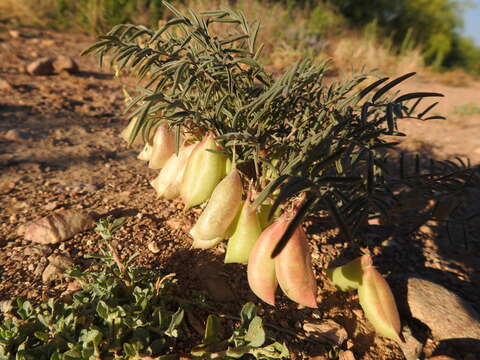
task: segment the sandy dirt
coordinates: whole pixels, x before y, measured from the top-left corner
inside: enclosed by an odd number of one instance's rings
[[[346,329],[349,338],[340,348],[352,350],[357,359],[405,359],[395,342],[376,337],[372,326],[366,321],[355,294],[338,292],[325,277],[325,269],[335,261],[346,261],[367,247],[376,256],[376,264],[385,276],[400,299],[403,291],[404,280],[407,274],[426,275],[447,286],[480,310],[480,245],[474,241],[467,250],[459,238],[449,243],[442,230],[426,228],[424,232],[418,231],[418,225],[406,225],[404,231],[395,231],[386,225],[369,228],[355,244],[345,244],[330,225],[307,222],[312,253],[319,288],[318,309],[299,309],[285,297],[279,295],[276,309],[261,303],[247,288],[245,265],[223,264],[224,245],[208,251],[193,250],[187,231],[198,214],[198,209],[183,214],[179,201],[158,201],[149,183],[157,174],[136,158],[139,149],[127,147],[119,134],[126,124],[123,108],[122,86],[107,69],[99,69],[95,58],[79,56],[80,51],[90,45],[94,39],[77,34],[21,29],[21,38],[12,38],[7,31],[0,32],[0,76],[14,87],[10,90],[0,90],[0,300],[23,296],[38,300],[58,295],[69,284],[63,281],[44,284],[40,274],[46,263],[46,255],[30,252],[31,243],[23,239],[21,232],[22,226],[57,209],[84,209],[91,212],[127,217],[127,222],[116,237],[115,244],[122,258],[139,251],[136,262],[144,266],[158,268],[166,273],[175,272],[185,291],[205,291],[223,313],[237,315],[243,303],[254,300],[268,323],[302,335],[302,323],[317,318],[334,320]],[[466,104],[480,105],[480,83],[471,82],[468,87],[447,87],[419,77],[403,87],[405,91],[437,91],[446,95],[436,113],[448,115],[448,120],[425,122],[406,120],[399,124],[400,130],[410,135],[403,145],[406,150],[415,150],[437,159],[469,156],[473,163],[480,163],[480,114],[459,115],[454,112]],[[25,65],[40,56],[71,55],[80,65],[81,72],[75,75],[29,76],[24,71]],[[93,265],[84,255],[97,251],[100,244],[98,236],[91,230],[60,244],[50,246],[46,251],[70,256],[76,264],[85,267]],[[329,358],[330,347],[317,342],[306,342],[284,332],[272,330],[276,336],[287,343],[295,359],[323,356]],[[470,354],[427,340],[425,355],[444,353],[463,359]],[[155,254],[149,250],[148,244],[154,242],[161,251]],[[17,129],[17,137],[3,136],[11,129]]]

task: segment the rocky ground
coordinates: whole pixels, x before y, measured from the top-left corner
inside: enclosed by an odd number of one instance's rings
[[[284,297],[279,297],[277,309],[264,305],[248,290],[244,265],[223,264],[224,247],[206,251],[192,250],[187,232],[199,210],[183,213],[181,203],[157,200],[149,182],[156,174],[136,158],[138,148],[128,148],[119,135],[124,126],[122,84],[106,69],[99,69],[94,58],[78,56],[94,39],[80,35],[28,29],[4,29],[0,36],[0,301],[25,296],[37,301],[61,294],[70,284],[58,274],[72,263],[86,268],[93,263],[84,255],[97,252],[102,243],[92,229],[79,233],[68,240],[53,244],[38,244],[24,239],[25,225],[60,209],[81,210],[100,216],[107,214],[127,217],[126,225],[117,234],[114,244],[122,258],[138,252],[137,264],[177,274],[179,285],[190,291],[195,290],[205,291],[223,313],[235,315],[247,300],[257,303],[267,322],[276,327],[276,335],[287,343],[295,358],[333,359],[342,349],[344,358],[351,355],[358,359],[409,359],[448,355],[453,359],[480,360],[480,326],[477,318],[480,304],[480,238],[473,238],[466,249],[460,236],[448,240],[442,228],[405,222],[405,227],[370,226],[355,244],[344,244],[330,224],[309,223],[309,236],[319,290],[318,309],[299,309]],[[469,156],[474,163],[480,162],[480,115],[473,110],[471,114],[461,115],[461,109],[478,100],[480,84],[471,81],[468,87],[451,88],[419,78],[403,90],[440,91],[447,96],[437,111],[450,117],[448,121],[423,123],[407,120],[400,125],[410,136],[403,147],[437,158]],[[347,262],[367,247],[375,256],[375,262],[394,290],[402,315],[407,340],[402,350],[396,343],[376,336],[359,305],[357,294],[337,292],[325,276],[325,269],[335,263]],[[476,338],[474,345],[450,338]],[[58,59],[53,62],[30,64],[45,57]],[[424,277],[432,282],[424,283],[414,277]],[[73,57],[79,69],[68,61]],[[325,336],[334,347],[325,345]]]

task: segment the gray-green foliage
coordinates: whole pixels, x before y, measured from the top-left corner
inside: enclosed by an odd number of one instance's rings
[[[180,297],[176,288],[173,274],[164,276],[156,271],[130,265],[131,258],[126,261],[124,266],[119,266],[118,255],[102,249],[96,257],[101,260],[98,269],[82,270],[74,269],[69,275],[80,283],[82,289],[73,294],[71,302],[51,299],[45,303],[33,304],[22,298],[18,299],[1,315],[0,334],[0,359],[48,359],[52,360],[95,359],[178,359],[181,353],[194,347],[195,338],[187,337],[187,325],[184,320],[186,312],[208,306],[203,299],[194,297],[186,299]],[[261,359],[276,359],[288,357],[288,351],[284,345],[269,341],[252,304],[247,304],[242,311],[242,322],[227,341],[221,341],[212,335],[208,320],[205,339],[215,339],[216,350],[223,351],[224,358],[237,358],[240,352],[252,354]],[[110,240],[114,231],[120,227],[124,220],[101,219],[96,229],[106,241]],[[212,357],[208,348],[204,348],[200,358]],[[188,348],[178,346],[179,341],[186,343]],[[235,352],[232,356],[229,351]]]

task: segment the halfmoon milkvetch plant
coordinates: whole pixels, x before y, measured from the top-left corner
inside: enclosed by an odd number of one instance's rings
[[[136,25],[117,25],[84,53],[98,54],[101,63],[108,57],[111,65],[135,73],[139,80],[138,94],[125,109],[131,120],[122,136],[129,135],[130,145],[139,138],[153,146],[152,137],[158,126],[167,126],[175,138],[173,153],[156,179],[152,183],[159,195],[169,199],[179,196],[188,208],[209,202],[198,221],[191,230],[196,247],[209,247],[229,237],[226,262],[248,262],[248,277],[251,288],[262,300],[274,305],[277,281],[274,257],[303,259],[302,275],[310,280],[313,276],[302,223],[306,216],[327,211],[337,223],[346,239],[352,239],[370,216],[387,213],[397,203],[398,190],[405,186],[405,178],[391,175],[386,151],[397,146],[390,136],[405,136],[398,129],[398,121],[405,117],[427,120],[442,118],[427,115],[434,105],[419,109],[421,99],[443,96],[434,92],[394,93],[393,88],[414,75],[410,73],[394,79],[382,78],[366,85],[370,74],[353,75],[351,80],[340,82],[327,78],[328,61],[318,64],[308,59],[299,61],[283,74],[275,78],[260,63],[261,46],[256,43],[260,24],[248,22],[243,13],[228,9],[198,13],[192,10],[185,14],[164,1],[172,16],[166,23],[155,30]],[[290,297],[295,301],[314,307],[313,282],[309,280],[302,294]],[[225,224],[212,219],[224,208],[228,210],[228,231]],[[221,185],[232,174],[237,174],[242,184],[228,187]],[[295,278],[288,264],[280,269],[282,279]],[[286,222],[283,214],[301,200],[300,204]],[[281,254],[290,241],[297,253]],[[196,143],[190,154],[184,151]],[[287,279],[280,286],[289,288]],[[181,179],[173,175],[178,168]],[[242,236],[247,244],[240,247]]]

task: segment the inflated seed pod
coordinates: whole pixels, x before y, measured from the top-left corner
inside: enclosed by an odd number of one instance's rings
[[[153,147],[151,156],[149,162],[149,168],[154,169],[161,169],[174,152],[175,150],[175,134],[169,128],[167,124],[162,124],[156,129],[155,134],[153,140]]]
[[[152,155],[153,150],[153,146],[148,142],[146,142],[143,149],[142,150],[137,157],[140,160],[145,161],[149,161]]]
[[[342,291],[348,291],[357,289],[360,285],[362,278],[363,271],[362,268],[362,263],[366,263],[371,262],[370,255],[364,255],[353,260],[342,266],[337,267],[328,269],[326,273],[328,277],[336,287]]]
[[[311,255],[308,246],[306,235],[301,225],[299,225],[287,243],[285,247],[275,259],[275,269],[278,282],[282,290],[288,298],[304,306],[315,308],[317,307],[316,299],[317,289],[316,281],[311,262]]]
[[[229,174],[232,170],[234,165],[233,164],[232,160],[229,158],[227,158],[225,164],[225,174]]]
[[[378,334],[394,340],[401,343],[399,335],[401,330],[400,318],[393,294],[387,282],[371,263],[363,265],[363,272],[361,284],[358,289],[359,301],[361,306],[365,313],[366,317],[373,326]]]
[[[182,147],[179,151],[178,155],[174,153],[169,158],[157,177],[152,181],[150,183],[155,190],[159,198],[174,199],[180,195],[180,185],[188,159],[195,145],[193,144],[188,146]]]
[[[215,188],[207,205],[195,224],[190,231],[190,235],[193,237],[194,241],[192,245],[195,248],[210,248],[214,246],[224,239],[227,231],[230,225],[235,218],[240,208],[242,197],[242,182],[238,172],[235,168],[231,173],[220,182]]]
[[[275,293],[278,283],[275,272],[275,261],[271,257],[272,252],[278,242],[288,226],[288,221],[281,217],[275,221],[264,230],[261,234],[251,250],[248,261],[247,272],[248,282],[251,289],[261,300],[273,306],[275,305]]]
[[[185,205],[186,209],[200,204],[208,200],[216,186],[225,175],[226,156],[217,152],[220,150],[213,138],[213,134],[208,134],[195,148],[188,160],[187,164],[180,188],[180,193]]]
[[[264,229],[270,225],[273,221],[273,218],[271,219],[268,218],[269,213],[272,207],[272,205],[270,204],[261,204],[259,210],[259,219],[262,229]]]
[[[133,141],[131,142],[130,143],[130,138],[137,122],[138,121],[138,117],[133,117],[130,121],[126,128],[125,127],[122,131],[120,135],[122,139],[124,139],[127,143],[135,145],[141,144],[142,142],[141,134],[139,132]]]
[[[255,243],[259,237],[262,231],[258,216],[257,208],[253,206],[249,200],[246,200],[243,205],[233,234],[230,238],[228,242],[225,259],[225,263],[241,263],[246,264],[248,261],[250,253]]]

